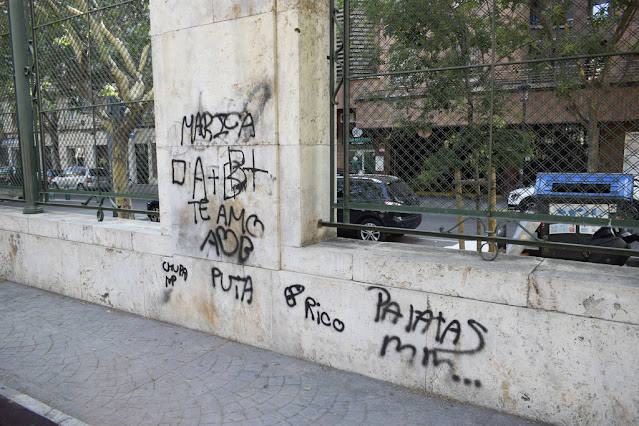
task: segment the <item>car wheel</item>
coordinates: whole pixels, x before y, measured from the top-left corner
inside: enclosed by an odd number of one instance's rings
[[[156,214],[148,214],[149,221],[158,222],[160,221],[159,211],[159,207],[155,207],[150,210],[158,213]]]
[[[49,184],[48,188],[51,189],[58,189],[58,184],[55,182],[53,182]]]
[[[84,185],[81,183],[80,182],[77,186],[77,190],[84,190],[86,189]]]
[[[383,241],[386,239],[386,235],[380,231],[372,230],[359,230],[358,233],[359,238],[363,240],[374,241]],[[368,218],[359,223],[366,226],[380,226],[382,225],[380,221],[376,219],[372,218]]]

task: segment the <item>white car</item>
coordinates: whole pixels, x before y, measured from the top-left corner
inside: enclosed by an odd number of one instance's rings
[[[531,201],[531,197],[534,193],[534,186],[529,186],[531,187],[519,188],[514,190],[509,193],[508,198],[508,210],[516,210],[525,211],[529,209]]]
[[[65,169],[62,175],[54,177],[49,184],[49,189],[66,189],[89,190],[96,190],[109,191],[111,188],[111,180],[109,172],[103,168],[91,168],[76,166]]]

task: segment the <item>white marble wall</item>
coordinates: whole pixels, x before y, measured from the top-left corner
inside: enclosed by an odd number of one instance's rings
[[[375,244],[342,239],[319,242],[333,232],[317,226],[318,219],[328,217],[329,192],[328,104],[328,2],[308,0],[151,0],[151,11],[161,224],[108,218],[98,224],[92,216],[50,213],[26,216],[18,209],[0,208],[0,277],[329,365],[458,400],[559,424],[639,424],[639,377],[635,352],[639,344],[639,273],[632,269],[518,257],[501,257],[495,262],[483,262],[475,254],[383,243]]]
[[[639,341],[639,273],[632,269],[535,258],[503,257],[489,263],[467,253],[404,247],[397,243],[375,244],[335,239],[307,247],[286,249],[284,266],[279,270],[231,263],[191,256],[171,255],[173,237],[163,234],[158,224],[111,219],[99,224],[85,215],[48,214],[25,216],[19,211],[0,207],[0,277],[183,326],[454,399],[558,424],[633,424],[639,422],[639,374],[634,353]]]
[[[164,231],[174,238],[175,253],[225,262],[278,269],[280,262],[280,246],[299,246],[320,240],[332,231],[316,226],[319,219],[328,217],[328,186],[319,184],[328,178],[328,100],[327,21],[317,8],[327,13],[327,2],[199,1],[191,2],[153,1],[151,11],[160,202]]]

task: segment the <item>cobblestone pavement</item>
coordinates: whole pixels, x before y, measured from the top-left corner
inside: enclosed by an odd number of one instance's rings
[[[82,421],[97,425],[160,424],[383,424],[458,425],[468,424],[509,425],[532,424],[524,420],[485,409],[460,404],[412,392],[408,389],[237,343],[213,336],[94,305],[5,281],[0,283],[0,384],[12,388]]]

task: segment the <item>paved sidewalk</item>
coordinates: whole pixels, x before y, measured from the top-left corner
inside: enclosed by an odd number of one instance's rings
[[[160,424],[331,424],[508,425],[533,424],[519,418],[484,409],[428,397],[397,386],[237,343],[202,333],[142,318],[5,281],[0,283],[0,393],[3,385],[34,398],[58,411],[84,422],[97,425]]]

